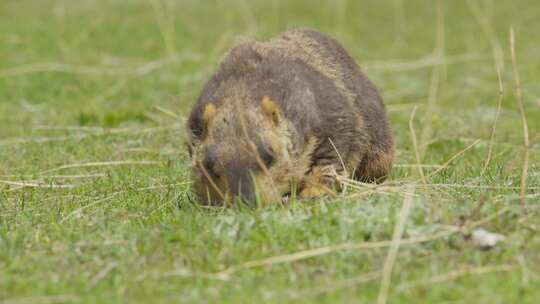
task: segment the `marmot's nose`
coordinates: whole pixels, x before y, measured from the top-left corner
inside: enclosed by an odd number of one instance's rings
[[[228,178],[229,188],[232,194],[234,199],[239,199],[247,203],[252,203],[255,199],[255,194],[253,182],[250,174],[248,172],[243,174],[234,174],[236,173],[229,174]]]

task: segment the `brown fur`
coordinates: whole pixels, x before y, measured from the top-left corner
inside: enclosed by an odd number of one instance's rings
[[[393,158],[393,142],[382,100],[375,87],[362,73],[354,61],[337,41],[310,29],[294,29],[266,42],[247,42],[234,47],[222,62],[217,72],[206,85],[192,111],[187,124],[187,139],[193,163],[195,188],[201,198],[208,203],[230,200],[237,196],[252,201],[256,196],[266,200],[277,200],[289,192],[310,189],[331,189],[334,181],[330,173],[346,174],[363,181],[374,182],[382,181],[391,170]]]

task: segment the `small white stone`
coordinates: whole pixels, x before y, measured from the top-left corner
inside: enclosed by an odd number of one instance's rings
[[[478,246],[483,249],[488,249],[492,248],[498,244],[499,243],[505,241],[506,237],[500,234],[490,232],[484,229],[480,228],[481,229],[477,229],[472,232],[472,239],[474,243]]]

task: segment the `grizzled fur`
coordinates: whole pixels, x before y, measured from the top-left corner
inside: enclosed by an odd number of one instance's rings
[[[292,190],[300,193],[313,187],[331,188],[334,180],[328,178],[330,172],[351,176],[361,181],[376,182],[383,180],[391,170],[393,158],[393,141],[382,100],[375,87],[360,70],[356,63],[336,40],[309,29],[294,29],[266,42],[250,42],[241,44],[233,48],[222,62],[217,72],[206,85],[192,111],[187,124],[187,141],[193,163],[195,188],[202,200],[212,203],[239,197],[250,201],[259,196],[267,200],[277,200]]]

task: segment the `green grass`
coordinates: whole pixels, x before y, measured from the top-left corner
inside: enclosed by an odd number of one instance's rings
[[[484,229],[505,235],[508,241],[489,251],[480,250],[461,232],[422,243],[400,246],[390,281],[388,303],[536,303],[540,297],[540,206],[540,74],[538,1],[470,1],[448,1],[444,8],[444,60],[435,65],[429,62],[436,44],[436,1],[241,1],[206,1],[40,0],[0,1],[0,7],[0,303],[191,302],[215,303],[286,302],[360,303],[377,301],[388,247],[336,251],[314,257],[253,268],[238,268],[224,280],[215,273],[255,260],[338,244],[384,241],[391,239],[407,185],[418,178],[409,124],[412,108],[417,107],[414,123],[423,165],[441,165],[475,141],[480,140],[442,170],[426,167],[427,185],[418,184],[403,238],[430,236],[446,231],[448,226],[478,224]],[[397,164],[386,186],[375,192],[359,188],[336,198],[252,208],[204,209],[190,201],[189,159],[183,148],[183,118],[226,50],[241,36],[265,39],[294,26],[311,26],[339,39],[377,85],[385,99],[396,138]],[[531,142],[525,209],[520,208],[520,185],[523,160],[523,134],[515,95],[508,39],[510,26],[515,29],[517,59]],[[504,95],[490,164],[482,174],[490,143],[490,134],[497,111],[498,83],[492,52],[492,40],[502,46]],[[427,106],[434,72],[440,76],[433,105]],[[491,39],[481,28],[472,8],[493,33]],[[102,166],[59,168],[64,165],[105,162]],[[5,182],[24,182],[42,185],[22,188]],[[178,119],[155,107],[178,113]],[[72,185],[76,188],[53,188],[59,185]],[[112,161],[131,161],[113,166]]]

